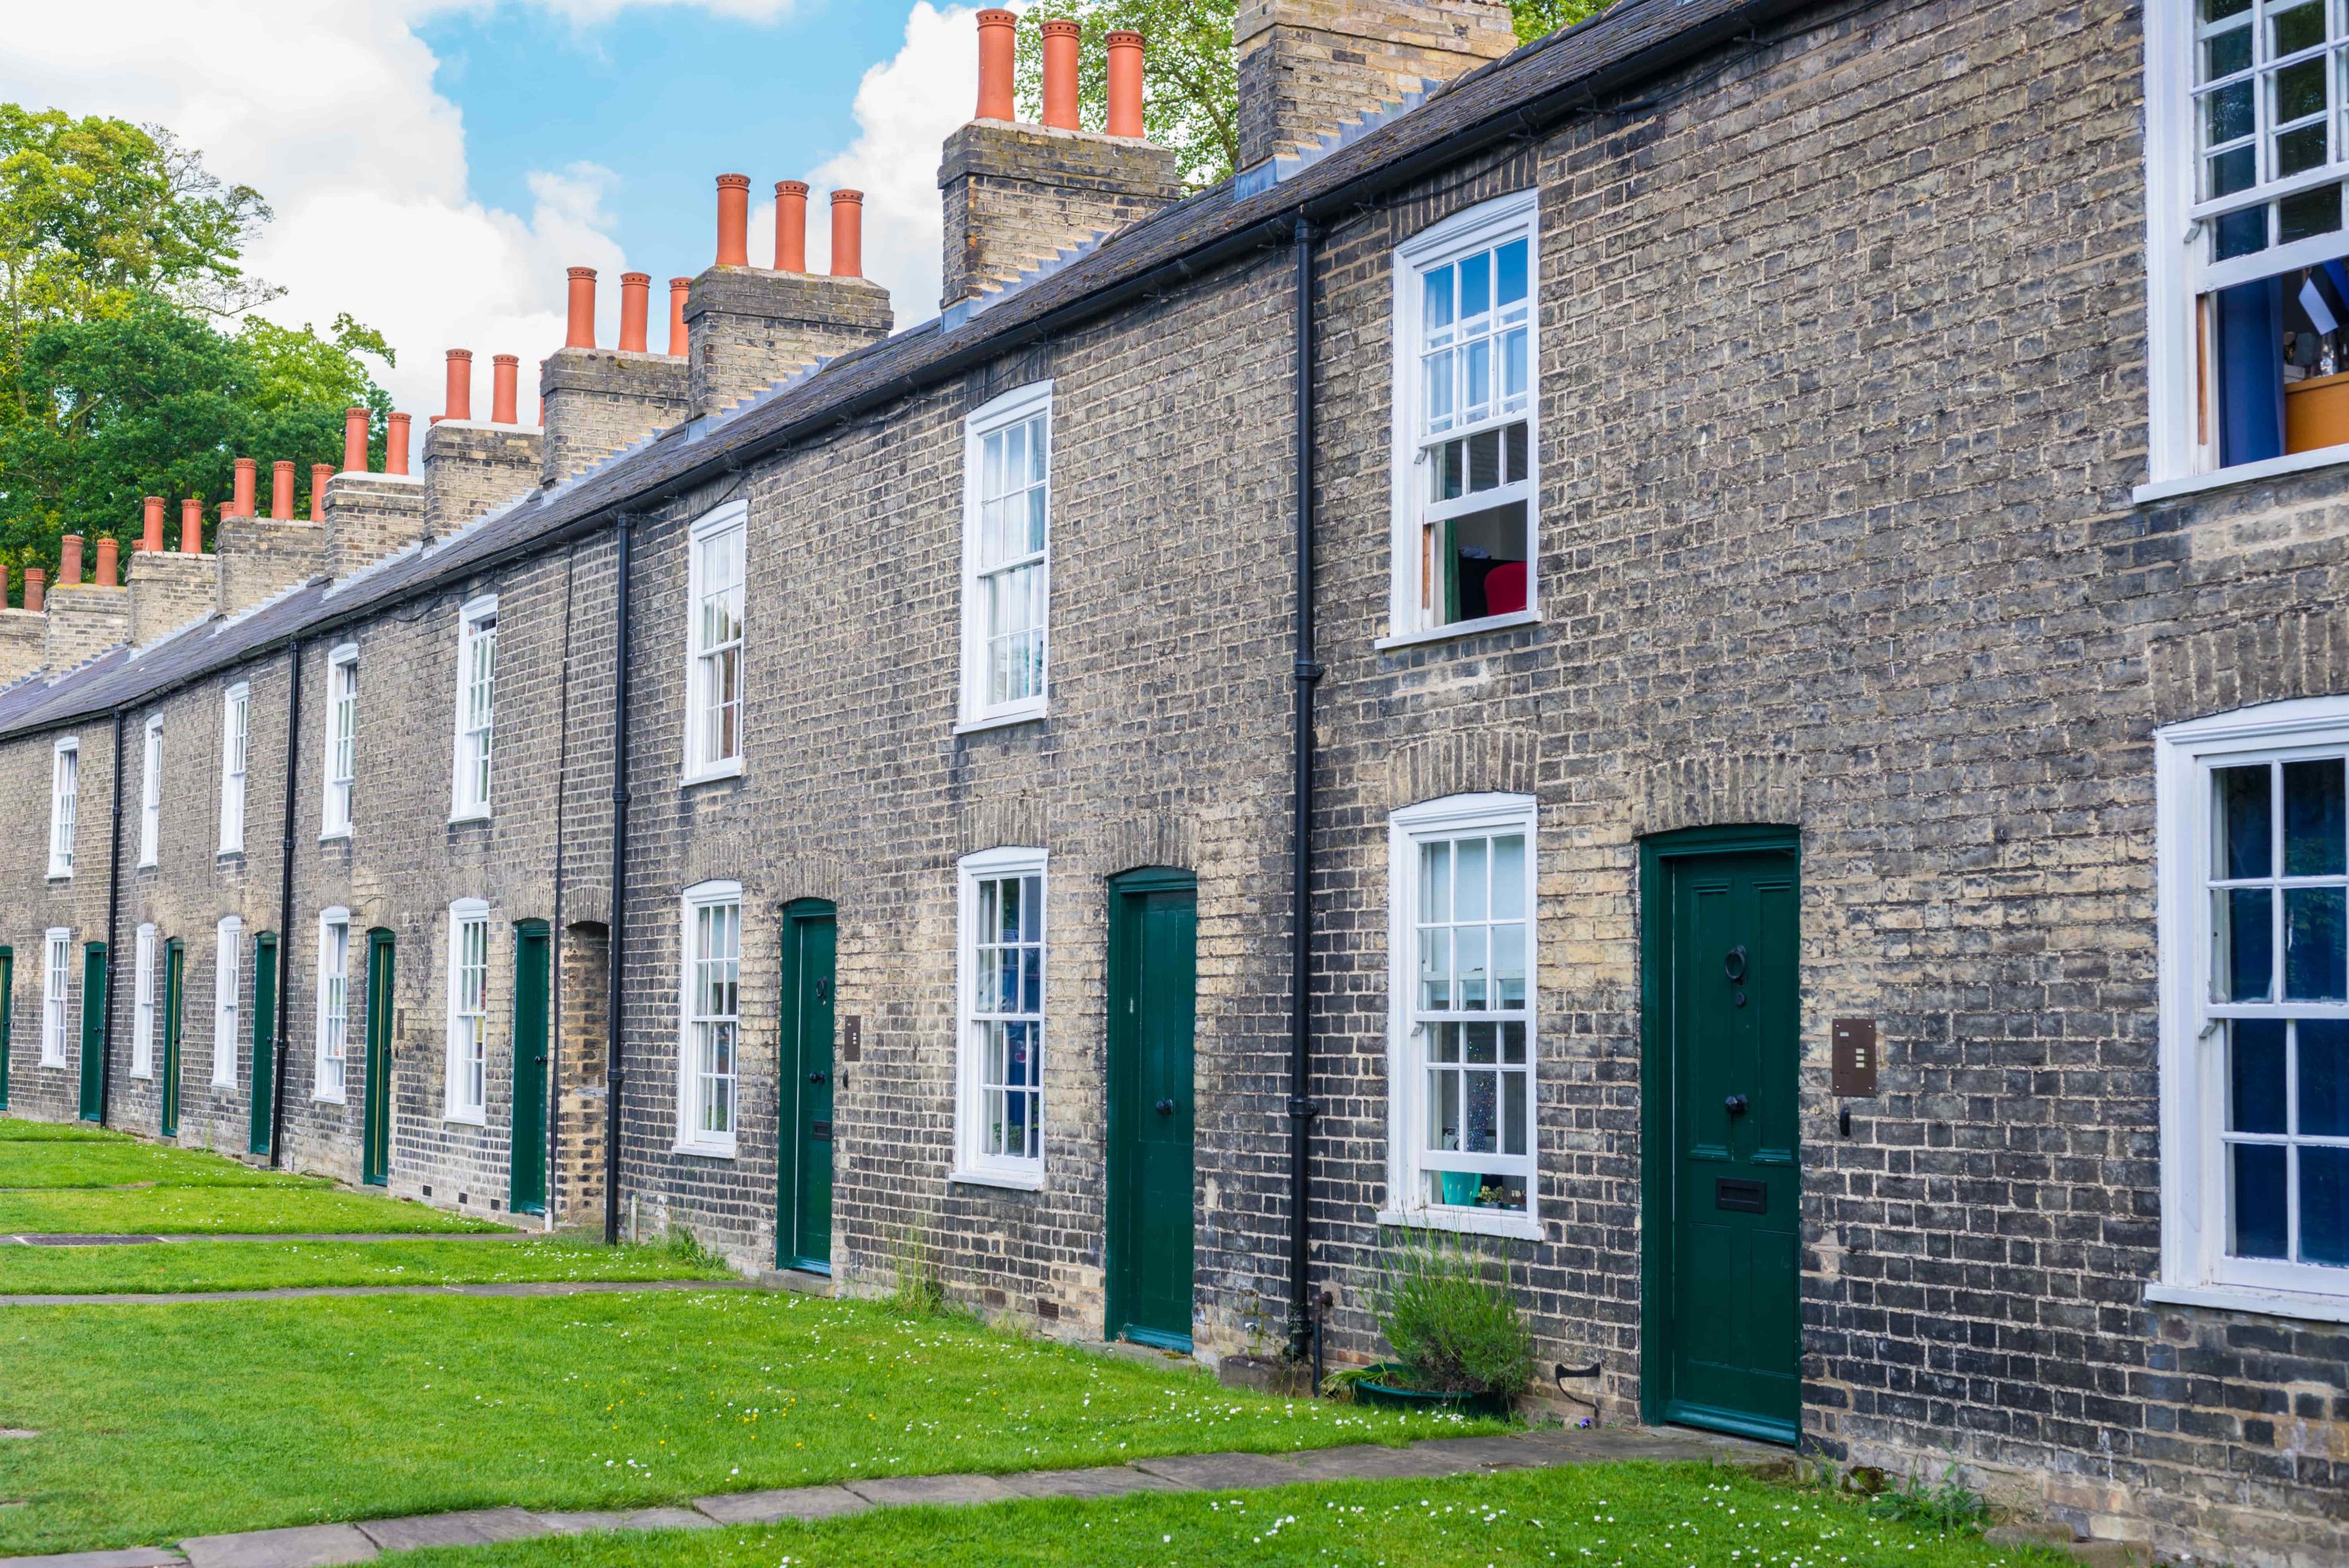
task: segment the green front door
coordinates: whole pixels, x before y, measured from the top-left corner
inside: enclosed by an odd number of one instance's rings
[[[275,961],[278,937],[265,932],[254,937],[252,1030],[252,1098],[250,1110],[249,1152],[264,1156],[271,1152],[274,1109],[277,972]]]
[[[792,1136],[781,1161],[777,1236],[777,1266],[830,1274],[833,1167],[835,920],[833,906],[822,901],[802,901],[786,908],[783,936],[784,1038],[781,1057],[788,1069],[781,1087],[781,1119]]]
[[[81,1042],[79,1070],[79,1119],[88,1121],[100,1121],[103,1118],[105,1024],[108,1005],[107,985],[107,946],[103,942],[86,944],[82,995]]]
[[[13,948],[0,945],[0,1111],[8,1108],[9,1062],[13,1026]]]
[[[160,1137],[175,1138],[179,1130],[184,956],[182,944],[176,938],[166,942],[162,1064],[160,1070],[159,1130]]]
[[[1142,871],[1112,881],[1109,1081],[1108,1254],[1110,1336],[1185,1351],[1192,1346],[1194,1291],[1194,1045],[1195,1022],[1196,905],[1194,880],[1186,873]]]
[[[1650,1376],[1661,1375],[1660,1418],[1785,1442],[1797,1440],[1800,1423],[1798,876],[1790,834],[1714,830],[1650,848],[1654,873],[1643,882],[1649,1034],[1651,1111],[1661,1113],[1661,1166],[1649,1159],[1650,1218],[1662,1232],[1651,1253],[1651,1315]]]
[[[365,1101],[363,1114],[362,1178],[365,1185],[388,1186],[390,1119],[390,1076],[394,939],[392,932],[379,928],[368,932],[366,1029]]]
[[[548,1072],[550,1047],[550,928],[544,921],[526,920],[515,924],[514,1054],[509,1205],[515,1213],[544,1214],[546,1203]]]

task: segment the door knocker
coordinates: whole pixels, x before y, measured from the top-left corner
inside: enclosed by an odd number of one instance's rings
[[[1733,983],[1743,981],[1746,969],[1746,950],[1741,945],[1731,948],[1724,960],[1724,971],[1727,978]]]

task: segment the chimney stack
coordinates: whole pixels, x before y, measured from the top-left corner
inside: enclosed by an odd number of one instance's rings
[[[1145,135],[1143,113],[1143,102],[1145,41],[1143,35],[1127,29],[1111,32],[1107,39],[1107,93],[1106,134],[1114,138],[1138,139]]]
[[[1016,15],[1007,9],[993,8],[978,11],[979,76],[975,119],[1011,122],[1017,119],[1015,91]]]
[[[1517,47],[1512,9],[1506,0],[1249,0],[1239,7],[1234,28],[1238,88],[1239,167],[1243,170],[1315,143],[1347,124],[1453,79]]]
[[[688,353],[688,338],[685,313],[692,280],[688,277],[674,277],[669,282],[670,302],[669,335],[667,353],[671,356],[682,358]]]
[[[517,425],[518,377],[518,356],[511,354],[493,355],[493,396],[492,423],[506,425]]]
[[[246,517],[254,515],[255,492],[256,461],[250,458],[237,458],[233,465],[234,475],[233,499],[227,510],[229,515]]]
[[[371,413],[366,407],[353,407],[347,409],[345,441],[342,469],[347,472],[363,472],[367,470]]]
[[[1041,101],[1043,123],[1049,128],[1072,131],[1080,129],[1079,70],[1081,30],[1079,24],[1071,20],[1046,20],[1041,25],[1043,65]]]
[[[59,586],[78,586],[81,583],[84,560],[83,549],[84,542],[82,535],[68,533],[61,537],[61,558],[57,581]]]
[[[112,536],[101,536],[97,544],[96,581],[98,587],[110,589],[119,587],[119,543]]]
[[[181,553],[191,556],[202,552],[202,502],[200,498],[184,498],[181,503],[181,529],[179,549]]]
[[[807,272],[805,245],[808,185],[801,181],[779,181],[774,187],[776,209],[776,271],[790,273]]]
[[[647,351],[647,329],[649,274],[640,272],[627,272],[621,275],[621,311],[618,346],[622,352],[644,353]]]
[[[30,612],[39,613],[45,610],[45,573],[40,568],[26,568],[24,573],[23,608]]]
[[[272,520],[290,522],[294,516],[295,465],[292,460],[277,460],[273,463]]]
[[[471,421],[471,353],[468,349],[451,348],[447,355],[445,403],[441,419]]]
[[[388,418],[387,453],[386,474],[407,475],[409,471],[409,448],[412,419],[409,414],[394,411]]]
[[[142,535],[138,548],[140,552],[158,553],[162,551],[164,500],[160,496],[143,497]]]
[[[574,266],[568,269],[568,308],[564,347],[595,347],[595,313],[596,272],[593,268]]]
[[[832,193],[831,258],[830,275],[838,278],[862,278],[862,210],[864,193],[853,190],[836,190]]]
[[[329,464],[315,464],[311,469],[311,509],[309,521],[315,523],[324,523],[326,493],[335,469]]]
[[[716,266],[748,266],[747,235],[749,177],[744,174],[730,173],[718,176],[718,228]]]

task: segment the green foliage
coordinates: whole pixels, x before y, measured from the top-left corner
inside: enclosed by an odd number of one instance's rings
[[[1413,1368],[1420,1388],[1433,1392],[1487,1392],[1513,1398],[1529,1385],[1534,1372],[1533,1338],[1512,1286],[1506,1260],[1482,1253],[1464,1241],[1438,1234],[1392,1241],[1385,1251],[1371,1301],[1381,1330],[1399,1358]]]
[[[1869,1500],[1868,1510],[1873,1516],[1946,1531],[1976,1532],[1985,1522],[1989,1508],[1983,1499],[1962,1482],[1954,1465],[1946,1469],[1939,1484],[1929,1486],[1920,1473],[1909,1476],[1898,1486],[1882,1491]]]
[[[940,1316],[949,1315],[949,1303],[937,1261],[926,1237],[926,1215],[915,1218],[899,1230],[890,1247],[895,1284],[886,1300],[891,1308],[915,1316]]]
[[[1611,0],[1510,0],[1519,45],[1531,44],[1562,28],[1585,21],[1607,9]]]
[[[1048,17],[1077,20],[1083,29],[1080,75],[1081,124],[1100,130],[1106,118],[1106,38],[1111,31],[1128,29],[1143,34],[1149,47],[1143,116],[1148,139],[1176,152],[1182,178],[1195,186],[1210,186],[1233,173],[1238,155],[1237,84],[1232,41],[1237,0],[1068,0],[1068,4],[1023,15],[1018,30],[1018,88],[1025,116],[1040,114],[1041,82],[1041,20]]]

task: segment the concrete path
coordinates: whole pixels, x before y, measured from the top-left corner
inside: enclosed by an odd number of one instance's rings
[[[414,1295],[499,1296],[550,1296],[621,1292],[758,1290],[757,1283],[740,1279],[649,1280],[510,1282],[263,1288],[209,1292],[18,1295],[0,1295],[0,1307],[21,1306],[116,1305],[168,1305],[347,1296]]]
[[[925,1505],[958,1506],[1030,1498],[1103,1499],[1130,1493],[1254,1490],[1301,1482],[1358,1479],[1422,1479],[1630,1460],[1713,1461],[1763,1474],[1791,1474],[1794,1460],[1786,1449],[1682,1430],[1591,1431],[1547,1429],[1498,1437],[1425,1440],[1400,1449],[1369,1445],[1285,1454],[1226,1453],[1170,1457],[1095,1469],[881,1478],[833,1485],[722,1494],[697,1499],[690,1505],[618,1511],[550,1511],[507,1508],[318,1525],[190,1539],[174,1551],[153,1549],[0,1559],[0,1568],[326,1568],[370,1561],[380,1553],[441,1545],[485,1544],[556,1535],[819,1520],[883,1508]]]
[[[409,1243],[421,1241],[505,1241],[544,1240],[559,1232],[503,1230],[490,1232],[455,1232],[270,1233],[0,1233],[0,1245],[16,1244],[43,1246],[116,1246],[218,1242],[233,1243]]]

